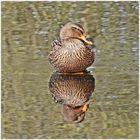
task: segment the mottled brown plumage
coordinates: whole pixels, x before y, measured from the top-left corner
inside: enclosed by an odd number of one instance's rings
[[[54,73],[51,77],[49,82],[49,86],[50,92],[54,98],[54,101],[59,103],[62,104],[62,112],[64,119],[65,120],[71,122],[79,122],[83,120],[88,106],[88,102],[94,90],[95,86],[95,80],[92,75],[87,74],[73,75],[67,75]]]
[[[94,61],[95,54],[94,49],[95,48],[92,44],[92,42],[87,40],[84,35],[84,30],[80,25],[71,23],[67,23],[60,31],[60,38],[59,40],[55,40],[53,44],[53,48],[49,55],[48,56],[49,61],[56,71],[64,73],[73,72],[78,72],[85,71],[87,67],[89,67]]]

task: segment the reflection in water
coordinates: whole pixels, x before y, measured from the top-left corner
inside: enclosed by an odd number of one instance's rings
[[[89,106],[89,100],[95,87],[95,80],[93,76],[89,74],[84,73],[86,74],[69,75],[54,73],[51,77],[49,82],[49,86],[50,92],[54,98],[54,101],[58,103],[62,104],[62,114],[63,116],[65,121],[70,122],[75,122],[75,123],[83,121],[85,116],[85,112],[86,112]]]
[[[69,139],[121,139],[137,139],[139,136],[138,130],[139,130],[139,99],[138,93],[139,53],[139,39],[138,35],[139,29],[139,1],[81,1],[77,2],[67,1],[48,1],[44,1],[32,2],[28,1],[20,2],[3,1],[1,4],[2,34],[2,55],[2,122],[2,138],[7,139]],[[47,60],[47,56],[51,49],[51,43],[58,36],[61,26],[70,21],[79,23],[83,26],[87,33],[87,38],[91,37],[95,39],[95,44],[97,47],[95,63],[92,65],[94,68],[94,76],[96,80],[96,89],[90,99],[90,107],[86,114],[86,118],[82,123],[76,124],[71,124],[63,123],[60,114],[59,104],[53,105],[55,104],[51,98],[47,84],[51,74],[52,70]],[[91,106],[92,98],[94,101],[94,108]]]

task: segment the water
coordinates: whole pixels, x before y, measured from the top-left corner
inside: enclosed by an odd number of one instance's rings
[[[52,138],[107,138],[138,138],[138,48],[138,2],[125,2],[120,2],[2,2],[2,138],[16,138],[14,139],[33,138],[43,139]],[[95,88],[89,100],[89,107],[85,115],[85,119],[80,123],[69,123],[64,121],[61,112],[61,103],[55,103],[50,92],[49,84],[53,71],[47,60],[47,56],[51,48],[51,43],[58,35],[59,30],[62,25],[69,21],[78,22],[83,26],[87,33],[88,37],[93,37],[95,40],[95,44],[97,47],[96,60],[92,67],[94,67],[91,73],[91,77],[95,78]]]

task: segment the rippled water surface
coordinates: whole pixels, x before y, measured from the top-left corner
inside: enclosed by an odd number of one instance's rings
[[[39,139],[56,138],[138,138],[138,7],[138,2],[2,2],[2,138],[16,138],[20,139],[27,138],[37,138]],[[84,27],[89,37],[93,37],[97,48],[96,56],[96,60],[93,66],[92,76],[82,77],[82,85],[79,81],[81,77],[74,78],[71,76],[70,78],[53,75],[53,70],[49,64],[47,58],[48,53],[51,49],[51,43],[58,35],[61,25],[69,21],[78,22]],[[62,112],[62,105],[59,103],[55,103],[50,91],[54,85],[51,85],[51,81],[52,76],[56,76],[56,86],[59,82],[60,91],[68,93],[70,92],[76,92],[78,87],[82,93],[84,86],[86,90],[90,90],[89,108],[85,114],[85,119],[80,123],[69,123],[64,120]],[[68,90],[65,90],[63,84],[72,85]],[[73,87],[73,82],[75,82],[77,86]]]

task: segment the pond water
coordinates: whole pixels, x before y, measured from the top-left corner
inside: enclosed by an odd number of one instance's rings
[[[2,2],[2,138],[17,139],[35,138],[39,139],[56,138],[60,139],[67,138],[88,138],[92,139],[99,138],[138,138],[138,106],[139,102],[138,97],[138,17],[138,11],[139,7],[138,2],[135,1],[127,2],[49,2]],[[79,74],[76,79],[72,76],[63,76],[52,73],[54,71],[48,62],[47,57],[51,49],[51,44],[53,40],[57,38],[61,26],[69,21],[78,22],[83,26],[88,36],[94,38],[97,49],[96,53],[96,57],[91,73],[82,77]],[[90,91],[90,97],[88,98],[89,106],[85,114],[83,122],[77,123],[70,123],[64,120],[64,117],[62,113],[62,105],[60,102],[56,103],[52,96],[52,88],[51,81],[53,77],[53,80],[59,83],[60,92],[65,90],[63,84],[71,85],[76,82],[76,87],[72,86],[65,92],[70,93],[77,92],[79,87],[83,93],[83,87],[86,86],[86,90]]]

